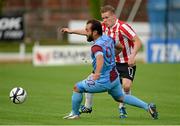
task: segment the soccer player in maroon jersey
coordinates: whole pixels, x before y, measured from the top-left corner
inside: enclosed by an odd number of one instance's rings
[[[102,25],[103,33],[111,37],[115,40],[116,43],[121,43],[123,47],[123,49],[121,53],[117,56],[116,57],[116,66],[119,73],[121,83],[125,94],[131,94],[131,86],[135,75],[136,69],[136,65],[135,61],[138,51],[141,47],[141,41],[140,39],[133,29],[126,23],[118,19],[117,18],[115,14],[115,10],[112,6],[108,5],[101,7],[101,14],[102,20],[103,18]],[[91,113],[92,109],[92,101],[93,95],[89,93],[85,93],[86,98],[85,105],[81,106],[81,110],[79,110],[83,113]],[[66,32],[71,34],[75,34],[86,35],[86,33],[85,29],[77,29],[73,30],[66,28],[62,28],[61,30],[62,32]],[[120,118],[125,118],[127,117],[127,113],[125,107],[123,103],[120,103],[119,106]]]
[[[83,99],[83,94],[81,94],[85,92],[96,93],[109,92],[107,93],[111,95],[114,100],[120,102],[120,101],[130,105],[138,107],[143,109],[149,112],[153,119],[158,119],[158,112],[157,112],[155,104],[151,103],[149,104],[136,97],[132,95],[127,95],[122,92],[122,88],[120,83],[118,74],[116,68],[115,57],[119,52],[121,48],[120,43],[115,43],[115,41],[110,37],[106,35],[101,35],[103,34],[102,30],[102,26],[100,22],[96,20],[92,19],[94,20],[88,20],[86,25],[87,37],[87,41],[89,42],[93,41],[93,43],[91,47],[91,56],[92,60],[93,72],[85,79],[76,83],[73,88],[72,101],[71,112],[66,116],[62,118],[67,119],[79,119],[80,117],[80,113],[79,111],[81,103]]]

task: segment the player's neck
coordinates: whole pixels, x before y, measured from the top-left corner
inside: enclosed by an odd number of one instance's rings
[[[94,37],[94,41],[96,41],[100,36],[101,38],[101,35],[97,35],[95,36]]]
[[[112,28],[116,23],[117,18],[116,17],[113,21],[111,26],[109,27]]]

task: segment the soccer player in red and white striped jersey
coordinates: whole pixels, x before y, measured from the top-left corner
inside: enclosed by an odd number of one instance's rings
[[[133,29],[126,23],[116,18],[115,14],[115,10],[112,6],[108,5],[107,5],[101,8],[101,16],[103,20],[102,24],[103,32],[114,39],[116,43],[121,43],[123,47],[123,49],[119,55],[117,56],[116,57],[116,67],[120,75],[121,82],[123,86],[124,93],[129,94],[130,94],[131,90],[132,81],[133,81],[136,69],[135,60],[136,55],[138,51],[141,47],[141,41]],[[126,118],[127,116],[127,114],[124,106],[123,103],[120,103],[119,108],[120,114],[120,118]]]
[[[122,52],[116,57],[116,61],[120,63],[128,63],[128,60],[131,53],[131,49],[132,50],[134,46],[134,42],[133,38],[137,35],[136,34],[131,27],[127,24],[117,19],[116,18],[115,26],[114,24],[112,28],[107,27],[104,22],[107,22],[107,19],[103,19],[106,20],[102,23],[103,27],[103,30],[105,34],[112,37],[116,42],[120,42],[123,46],[124,48],[123,52]]]
[[[123,45],[123,49],[121,52],[117,57],[116,55],[116,66],[119,73],[119,74],[124,92],[124,93],[129,94],[130,94],[131,90],[131,86],[133,81],[136,69],[135,60],[136,55],[141,47],[141,41],[133,29],[126,23],[117,19],[116,15],[115,14],[115,10],[112,6],[108,5],[107,5],[101,8],[101,16],[103,20],[102,23],[103,33],[111,37],[115,40],[116,43],[121,43],[122,47]],[[89,93],[87,93],[85,94],[86,98],[85,105],[81,107],[81,112],[84,113],[90,113],[92,110],[92,101],[93,95]],[[79,29],[71,30],[67,28],[64,28],[60,31],[69,33],[74,34],[86,35],[86,33],[85,29]],[[127,116],[127,114],[123,103],[120,103],[119,106],[120,118],[126,118]]]

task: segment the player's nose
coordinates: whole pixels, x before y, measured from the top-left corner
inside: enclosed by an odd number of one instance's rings
[[[103,22],[107,22],[107,20],[105,19],[103,19]]]

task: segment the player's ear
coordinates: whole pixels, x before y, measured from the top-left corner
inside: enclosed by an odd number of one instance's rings
[[[93,33],[95,35],[99,34],[98,33],[97,30],[94,30]]]

